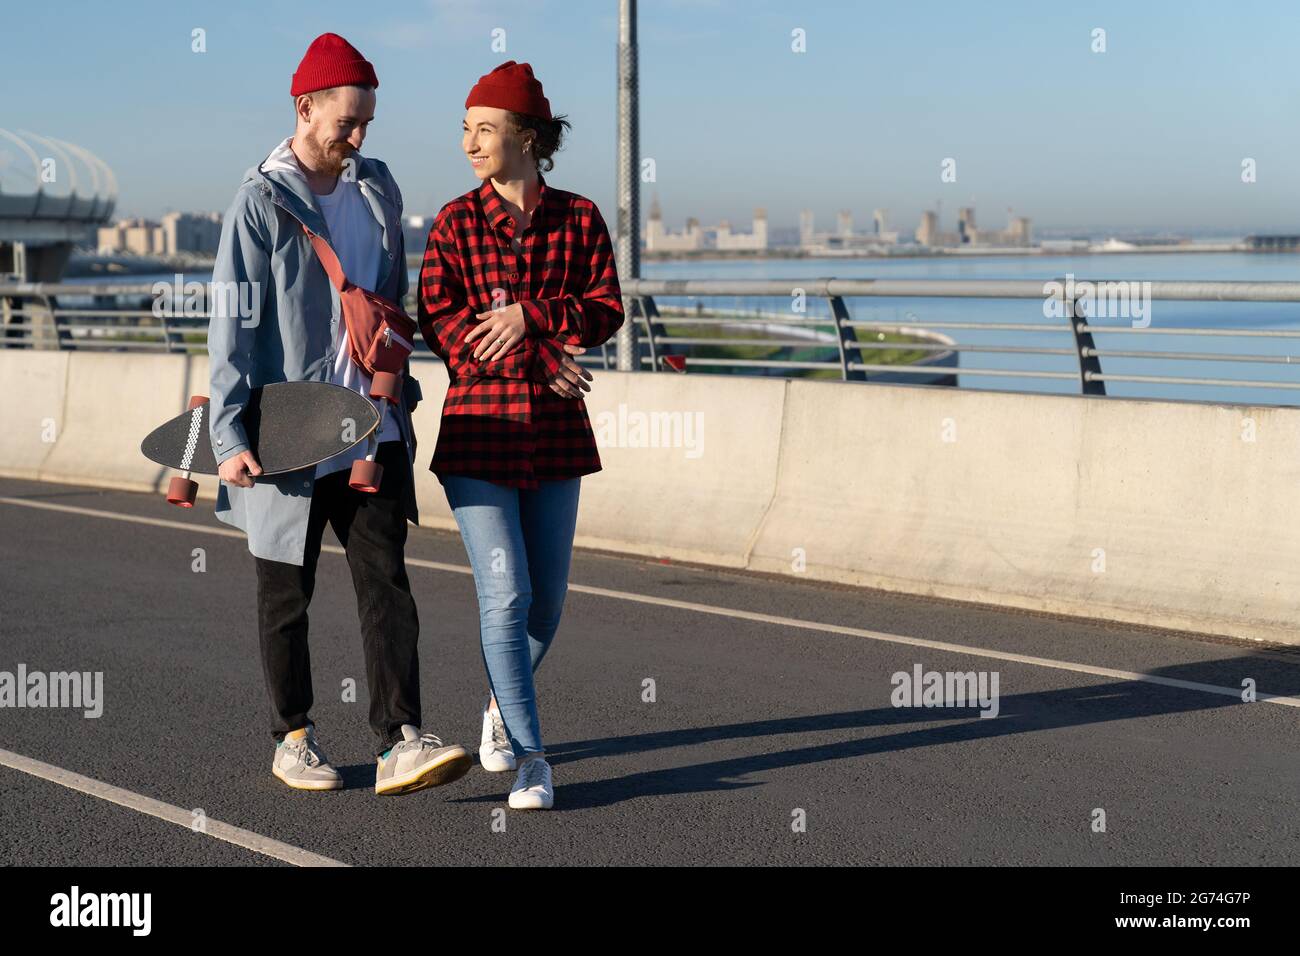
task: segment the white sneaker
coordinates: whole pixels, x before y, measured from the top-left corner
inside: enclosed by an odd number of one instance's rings
[[[286,739],[276,745],[273,761],[273,774],[292,788],[306,790],[330,790],[342,788],[344,784],[342,777],[329,763],[315,737],[314,726],[309,725],[304,736],[294,739]]]
[[[484,769],[491,772],[500,772],[516,770],[516,761],[500,712],[491,708],[490,703],[483,713],[481,740],[479,751],[480,761]]]
[[[525,760],[519,769],[517,777],[508,799],[509,806],[514,809],[527,810],[552,809],[554,798],[552,771],[550,766],[543,757],[534,757]]]

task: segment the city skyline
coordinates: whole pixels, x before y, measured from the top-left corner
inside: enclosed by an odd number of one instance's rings
[[[1300,130],[1290,120],[1300,105],[1300,85],[1290,74],[1289,30],[1298,15],[1282,3],[1259,3],[1224,11],[1207,4],[1154,3],[1139,11],[1104,2],[1082,12],[1006,2],[995,24],[982,12],[943,2],[876,10],[849,3],[672,2],[641,5],[641,155],[654,177],[642,187],[643,220],[654,192],[681,214],[666,220],[745,221],[754,206],[763,204],[773,225],[794,226],[805,207],[827,222],[842,209],[890,208],[894,223],[916,223],[940,201],[946,214],[967,205],[1032,215],[1036,231],[1186,232],[1231,235],[1291,230],[1300,187],[1289,158],[1300,151]],[[311,37],[330,29],[350,37],[375,64],[380,77],[378,116],[362,152],[389,162],[413,214],[429,214],[475,185],[458,143],[464,93],[476,77],[507,58],[532,62],[556,110],[568,114],[575,128],[549,180],[614,208],[615,3],[579,0],[586,16],[557,18],[558,5],[437,0],[371,15],[341,3],[318,3],[309,15],[285,9],[250,31],[247,4],[200,12],[146,3],[129,22],[109,8],[85,4],[77,17],[37,10],[0,36],[0,50],[16,73],[32,78],[28,95],[8,106],[4,125],[79,142],[106,160],[119,180],[118,215],[158,218],[166,211],[224,210],[242,175],[293,129],[287,80]],[[53,36],[65,54],[51,70],[47,44]]]

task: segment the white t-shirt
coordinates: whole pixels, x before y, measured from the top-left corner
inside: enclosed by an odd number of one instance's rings
[[[356,182],[340,179],[331,195],[315,195],[327,225],[331,244],[339,259],[345,274],[352,283],[373,292],[378,282],[383,252],[381,227],[372,214]],[[368,396],[371,379],[352,359],[348,342],[346,324],[340,316],[336,342],[338,349],[330,381]],[[316,478],[351,466],[353,462],[365,456],[367,440],[352,449],[317,465]],[[389,406],[379,427],[378,441],[402,440],[393,409]]]

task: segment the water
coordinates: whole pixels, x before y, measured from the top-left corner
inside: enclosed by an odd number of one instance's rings
[[[650,261],[642,269],[648,278],[811,279],[816,278],[891,279],[1031,279],[1046,282],[1072,273],[1077,280],[1294,281],[1300,278],[1300,257],[1293,254],[1219,253],[1134,254],[853,259]],[[1103,373],[1262,380],[1300,384],[1300,339],[1242,338],[1096,333],[1096,348],[1168,352],[1212,352],[1277,356],[1296,354],[1297,365],[1102,357]],[[1016,345],[1068,350],[1066,355],[963,353],[959,361],[964,368],[1054,371],[1071,374],[1072,380],[962,375],[961,387],[1078,394],[1078,363],[1063,319],[1061,333],[938,329],[962,345]],[[1040,300],[852,298],[845,300],[852,318],[920,326],[935,322],[1046,324]],[[1151,327],[1300,330],[1300,303],[1236,303],[1157,301],[1151,305]],[[1300,404],[1300,391],[1271,388],[1107,382],[1108,395],[1273,404]],[[790,298],[709,297],[700,301],[722,307],[790,311]],[[808,301],[809,314],[830,314],[825,301]],[[1128,319],[1101,319],[1097,325],[1130,326]],[[660,299],[664,304],[689,304],[697,300],[677,297]]]
[[[1290,281],[1300,278],[1300,256],[1293,254],[1240,253],[1122,254],[1098,255],[951,257],[880,259],[797,259],[646,261],[642,273],[649,278],[756,279],[885,278],[1035,279],[1043,282],[1072,273],[1076,279]],[[1260,380],[1300,384],[1300,339],[1242,338],[1118,334],[1096,333],[1097,348],[1169,352],[1214,352],[1296,357],[1296,365],[1102,357],[1104,373]],[[1061,333],[1022,333],[972,329],[938,329],[963,345],[1015,345],[1062,349],[1069,355],[962,353],[961,367],[997,370],[1036,370],[1069,373],[1069,380],[964,375],[962,387],[1069,393],[1079,392],[1073,341],[1061,319]],[[849,298],[847,302],[852,318],[920,326],[939,321],[1040,324],[1046,322],[1040,300]],[[1156,302],[1151,305],[1151,328],[1182,327],[1215,329],[1254,328],[1300,331],[1300,303]],[[1205,400],[1266,404],[1300,404],[1300,391],[1275,388],[1106,382],[1108,395]],[[705,306],[790,312],[790,298],[708,297]],[[72,280],[79,283],[149,284],[174,278],[170,274]],[[809,315],[829,315],[825,300],[808,300]],[[686,297],[664,297],[660,304],[689,305],[697,301]],[[211,276],[188,272],[184,280],[206,282]],[[1127,319],[1102,319],[1096,324],[1130,325]],[[410,270],[414,288],[418,270]]]

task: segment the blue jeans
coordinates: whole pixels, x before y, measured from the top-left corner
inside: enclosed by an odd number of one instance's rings
[[[474,574],[479,606],[482,653],[491,687],[516,758],[543,751],[533,676],[553,640],[561,615],[566,594],[581,479],[542,482],[537,490],[523,490],[464,476],[447,475],[439,477],[459,527]]]

